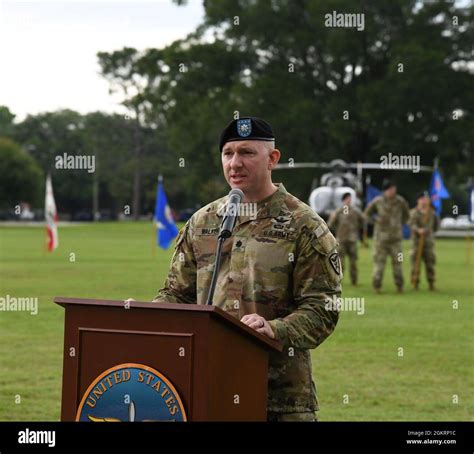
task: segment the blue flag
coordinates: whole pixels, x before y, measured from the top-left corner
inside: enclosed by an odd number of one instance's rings
[[[431,197],[432,203],[439,217],[441,213],[441,208],[442,206],[441,199],[449,198],[450,194],[445,187],[442,179],[440,174],[438,170],[434,170],[432,176],[430,188],[429,192]]]
[[[168,248],[173,240],[178,234],[178,229],[172,216],[170,208],[167,201],[166,195],[161,182],[159,182],[157,189],[156,203],[154,219],[155,219],[157,230],[157,242],[158,246],[164,249]]]
[[[368,184],[366,188],[366,200],[365,198],[366,205],[370,203],[374,198],[381,194],[381,191],[377,188],[374,186],[370,184]]]

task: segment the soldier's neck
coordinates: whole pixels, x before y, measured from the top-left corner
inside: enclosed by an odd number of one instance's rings
[[[276,185],[271,182],[270,181],[270,185],[269,185],[262,190],[259,190],[258,193],[245,193],[243,201],[245,203],[256,203],[261,202],[273,195],[278,189]]]

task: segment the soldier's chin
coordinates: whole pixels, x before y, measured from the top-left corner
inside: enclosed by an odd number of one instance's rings
[[[244,191],[247,186],[247,182],[245,178],[237,179],[230,178],[228,182],[231,188],[234,189],[240,189],[245,192],[246,191]]]

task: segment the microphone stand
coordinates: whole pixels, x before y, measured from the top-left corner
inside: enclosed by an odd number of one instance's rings
[[[226,239],[231,236],[235,225],[237,214],[237,209],[244,195],[244,193],[239,189],[232,189],[229,194],[229,203],[227,212],[223,219],[218,237],[218,243],[216,253],[216,259],[210,286],[209,293],[207,298],[206,305],[213,305],[213,298],[221,262],[221,257],[223,245]]]
[[[217,281],[217,277],[219,272],[221,261],[222,248],[225,241],[230,235],[230,232],[224,231],[218,238],[218,243],[216,253],[216,259],[212,277],[208,296],[207,300],[206,305],[213,305],[213,298]]]

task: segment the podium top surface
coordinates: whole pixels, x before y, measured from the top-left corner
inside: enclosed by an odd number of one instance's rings
[[[168,310],[198,312],[205,312],[219,319],[224,323],[230,324],[244,335],[251,336],[257,343],[263,343],[267,348],[281,352],[283,348],[282,344],[277,341],[259,333],[246,325],[220,308],[215,306],[191,304],[160,303],[137,301],[130,301],[130,309],[137,308],[151,310]],[[53,299],[55,303],[65,308],[72,306],[88,306],[111,307],[124,308],[125,301],[119,300],[89,299],[57,296]]]

